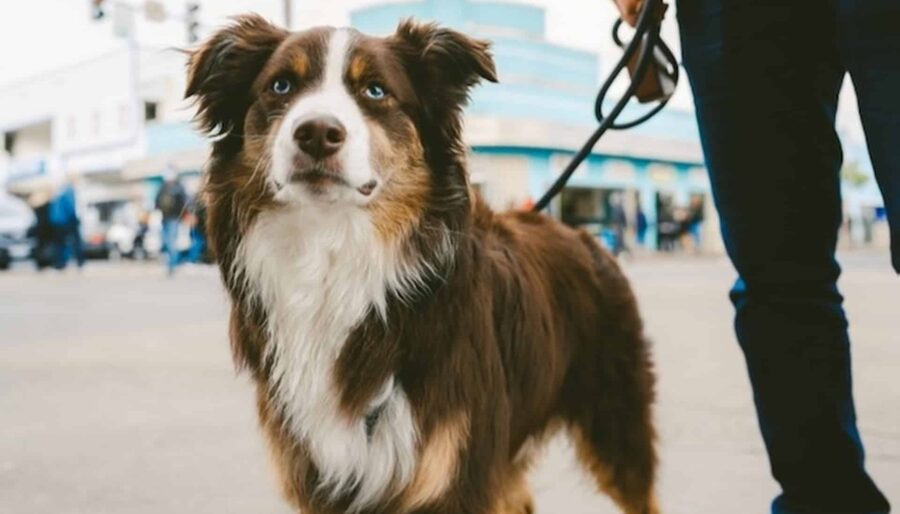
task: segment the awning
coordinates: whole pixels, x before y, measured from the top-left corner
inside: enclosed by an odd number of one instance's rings
[[[34,193],[41,191],[54,191],[60,186],[61,180],[59,177],[54,178],[46,174],[41,174],[9,180],[5,186],[7,191],[11,194],[24,198]]]
[[[122,170],[122,178],[127,181],[143,179],[161,175],[167,166],[171,165],[180,172],[202,170],[210,154],[209,146],[199,149],[193,149],[161,153],[148,157],[127,162]]]
[[[466,120],[464,137],[467,144],[477,147],[498,147],[541,148],[554,150],[577,151],[593,131],[594,127],[578,127],[534,120],[491,117],[469,116]],[[699,140],[682,139],[642,133],[635,131],[609,131],[602,137],[591,154],[702,165],[703,157]]]

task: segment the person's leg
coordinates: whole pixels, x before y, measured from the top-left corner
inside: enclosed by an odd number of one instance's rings
[[[190,246],[187,252],[186,261],[188,263],[194,264],[198,262],[198,258],[200,249],[198,241],[192,231],[190,243]]]
[[[71,243],[74,257],[78,268],[82,268],[85,261],[85,257],[82,236],[81,238],[80,226],[77,224],[73,224],[70,228]]]
[[[63,226],[54,226],[53,230],[55,251],[54,256],[54,268],[61,270],[67,266],[69,248],[68,241],[68,230]]]
[[[196,228],[191,228],[191,244],[188,253],[187,261],[191,263],[196,264],[200,262],[203,249],[203,240],[201,235]]]
[[[840,0],[838,29],[841,55],[857,90],[858,102],[870,153],[884,200],[891,229],[892,260],[894,269],[900,274],[900,3],[896,0],[868,0],[864,2],[852,0]]]
[[[162,231],[163,243],[167,253],[166,264],[168,273],[173,274],[178,263],[179,259],[177,246],[178,224],[178,220],[163,220]]]
[[[879,513],[888,511],[888,504],[864,470],[862,444],[856,427],[851,388],[849,341],[841,297],[836,285],[840,270],[834,256],[841,215],[839,172],[843,153],[833,127],[837,100],[844,73],[837,53],[833,4],[819,0],[768,1],[764,0],[682,0],[679,6],[684,62],[692,84],[704,150],[727,251],[740,276],[730,295],[736,308],[735,329],[747,361],[760,427],[769,454],[772,472],[784,491],[771,506],[774,513]]]

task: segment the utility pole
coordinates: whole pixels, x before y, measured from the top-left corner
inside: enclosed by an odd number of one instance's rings
[[[292,0],[283,0],[284,16],[284,22],[285,28],[290,30],[292,26]]]
[[[199,3],[195,2],[188,2],[186,6],[185,22],[187,31],[187,41],[192,44],[198,42],[200,38],[198,32],[200,25],[198,17],[198,13],[200,9]]]

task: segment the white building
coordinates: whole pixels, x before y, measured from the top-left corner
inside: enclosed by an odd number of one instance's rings
[[[136,180],[146,177],[136,173],[129,175],[127,163],[142,160],[150,149],[148,135],[156,125],[175,122],[183,124],[191,118],[191,108],[181,99],[184,85],[184,56],[175,50],[135,49],[124,43],[122,49],[38,76],[0,86],[0,129],[4,143],[0,166],[0,179],[10,191],[22,195],[59,184],[72,174],[81,177],[83,202],[93,204],[115,200],[136,199],[146,196],[146,188]],[[204,157],[201,151],[191,164],[198,168]]]
[[[194,188],[208,153],[208,143],[191,128],[192,107],[182,99],[185,83],[185,56],[176,50],[134,47],[122,40],[117,50],[37,76],[0,86],[0,131],[4,143],[0,156],[0,185],[22,196],[61,183],[70,173],[82,177],[79,189],[85,213],[101,222],[109,220],[125,203],[151,208],[161,173],[170,165],[191,177],[187,188]],[[369,7],[351,12],[350,22],[368,33],[391,31],[400,17],[413,15],[423,19],[431,18],[492,39],[503,83],[476,89],[468,115],[467,138],[472,148],[471,171],[487,200],[500,208],[540,196],[593,126],[593,96],[600,69],[610,68],[594,53],[559,46],[547,40],[544,10],[514,2],[424,1],[412,2],[366,2]],[[671,107],[641,129],[606,135],[582,168],[573,177],[569,188],[576,215],[602,228],[606,202],[614,196],[625,198],[631,212],[641,203],[649,225],[648,248],[658,247],[656,233],[663,211],[701,196],[707,206],[704,247],[715,250],[720,246],[695,124],[691,112]],[[872,180],[864,187],[845,191],[851,216],[879,212],[879,198]],[[872,174],[860,145],[850,145],[848,154],[861,163],[862,173]],[[565,77],[565,81],[546,80],[546,76]],[[556,215],[566,211],[557,205]]]

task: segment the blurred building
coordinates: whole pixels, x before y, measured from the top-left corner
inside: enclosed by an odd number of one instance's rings
[[[192,107],[184,99],[184,55],[174,50],[142,49],[124,40],[120,50],[36,77],[0,86],[0,130],[4,143],[0,158],[0,180],[10,192],[26,197],[36,190],[51,187],[73,172],[82,178],[79,185],[86,220],[102,229],[122,218],[129,224],[135,210],[150,208],[166,167],[173,167],[186,176],[188,190],[196,190],[209,145],[191,126]],[[351,13],[351,24],[366,33],[389,34],[403,17],[437,21],[492,42],[500,83],[477,86],[467,113],[465,137],[471,147],[470,168],[473,182],[494,208],[522,207],[539,198],[594,128],[594,98],[598,85],[613,63],[602,62],[598,54],[554,44],[546,39],[545,14],[540,7],[505,1],[421,0],[404,2],[374,2]],[[721,245],[693,112],[669,107],[648,123],[632,130],[607,133],[552,206],[553,215],[607,239],[624,220],[629,242],[654,250],[699,244],[704,251],[720,251]],[[877,241],[879,204],[873,181],[858,180],[844,189],[852,216],[871,221],[847,228],[863,240]],[[686,221],[703,218],[692,239],[683,233]],[[871,167],[862,153],[858,172],[871,178]],[[638,105],[626,111],[625,116],[643,111]]]
[[[103,238],[113,224],[136,224],[140,211],[151,209],[163,170],[170,164],[186,174],[194,190],[199,182],[199,172],[207,154],[205,141],[190,128],[191,112],[182,100],[184,55],[172,50],[141,49],[124,40],[120,49],[49,73],[0,86],[0,132],[3,136],[4,146],[0,163],[0,178],[8,191],[26,198],[36,193],[51,193],[72,176],[78,177],[78,195],[85,234],[88,239]]]
[[[350,13],[352,25],[366,33],[387,34],[393,31],[399,19],[407,17],[438,21],[477,37],[491,40],[500,84],[483,84],[474,90],[466,121],[466,138],[472,148],[470,167],[472,177],[486,199],[496,208],[521,206],[538,199],[594,129],[594,98],[604,69],[597,54],[550,43],[545,36],[545,14],[542,8],[519,3],[461,0],[425,0],[421,1],[380,3]],[[635,228],[640,208],[648,224],[644,244],[654,249],[690,207],[692,198],[706,209],[703,241],[714,247],[719,246],[714,210],[708,207],[709,189],[693,113],[669,108],[649,123],[635,130],[607,133],[552,207],[553,214],[574,225],[582,225],[599,236],[614,223],[615,211],[622,206],[628,225]]]

